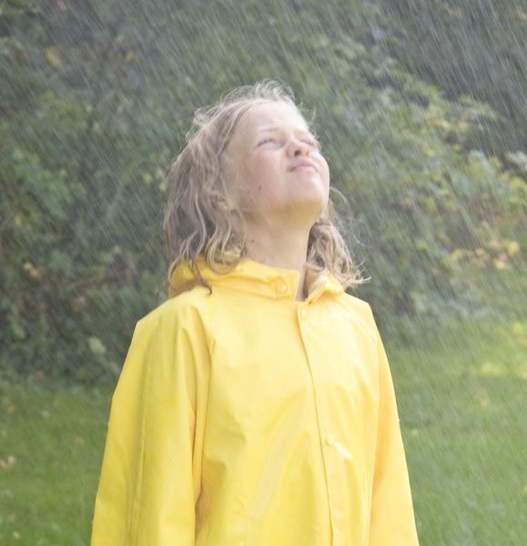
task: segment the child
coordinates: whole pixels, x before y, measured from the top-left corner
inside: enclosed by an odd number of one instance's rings
[[[310,129],[288,90],[271,81],[238,90],[214,107],[197,112],[187,146],[173,164],[168,179],[171,190],[164,224],[171,258],[170,299],[138,323],[113,401],[93,527],[92,546],[416,546],[417,540],[408,477],[388,363],[369,306],[343,291],[360,280],[341,237],[330,219],[329,168]]]

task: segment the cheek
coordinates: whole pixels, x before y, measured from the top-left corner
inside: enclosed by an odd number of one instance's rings
[[[246,167],[244,174],[245,191],[249,194],[249,198],[255,201],[266,197],[276,192],[278,188],[277,180],[279,180],[279,174],[273,164],[266,160],[261,158],[257,158],[250,162]]]
[[[243,159],[232,155],[226,155],[222,162],[222,172],[227,186],[227,190],[230,194],[239,204],[244,205],[250,196],[250,193],[254,193],[254,190],[250,190],[251,182],[251,172],[249,167]]]
[[[233,191],[236,196],[236,199],[241,211],[249,214],[258,208],[258,205],[267,198],[268,187],[262,174],[258,169],[253,169],[254,165],[241,167],[236,173],[236,177],[233,180]]]
[[[329,166],[327,162],[324,158],[322,158],[322,162],[321,173],[322,177],[328,188],[329,188],[330,182],[330,171]]]

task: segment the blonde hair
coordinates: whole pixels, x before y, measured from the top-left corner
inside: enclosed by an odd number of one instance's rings
[[[229,185],[222,172],[222,156],[232,137],[241,118],[252,106],[271,101],[288,103],[301,110],[296,104],[291,89],[274,81],[264,81],[251,86],[243,86],[236,89],[215,105],[197,110],[190,130],[187,135],[187,145],[172,164],[167,179],[169,193],[163,226],[166,238],[170,263],[169,274],[181,263],[189,263],[197,283],[204,285],[196,261],[202,257],[211,269],[220,273],[227,272],[238,264],[246,254],[243,230],[243,217],[229,191]],[[335,276],[344,287],[361,282],[359,270],[354,265],[344,239],[335,225],[334,207],[331,200],[326,210],[310,229],[308,245],[307,265],[316,270],[326,270]]]

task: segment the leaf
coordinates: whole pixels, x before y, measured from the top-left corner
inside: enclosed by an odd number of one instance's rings
[[[50,66],[55,67],[59,67],[63,65],[62,60],[60,52],[57,47],[53,46],[45,49],[44,54],[46,60]]]

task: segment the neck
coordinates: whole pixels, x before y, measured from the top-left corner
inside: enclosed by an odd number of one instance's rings
[[[305,266],[306,262],[309,231],[304,230],[292,231],[285,231],[276,230],[275,233],[263,232],[248,228],[246,238],[247,256],[256,261],[269,266],[298,271],[300,276],[296,297],[297,301],[305,298],[304,286],[305,280]]]

